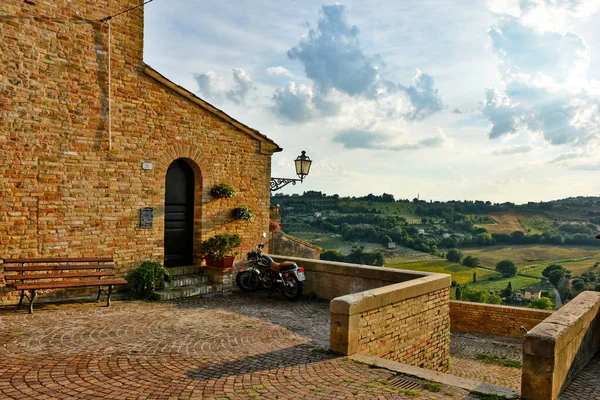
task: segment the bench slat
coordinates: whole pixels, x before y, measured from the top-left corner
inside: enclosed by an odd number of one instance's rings
[[[74,270],[97,269],[114,269],[114,263],[104,263],[106,264],[64,265],[52,266],[46,265],[24,266],[13,265],[5,266],[4,269],[6,271],[46,271],[69,270]]]
[[[96,277],[111,276],[115,276],[115,271],[106,271],[104,272],[86,272],[64,273],[34,274],[23,274],[5,275],[5,280],[8,281],[32,280],[39,279],[50,279],[61,278]]]
[[[113,262],[112,258],[105,257],[103,258],[32,258],[10,259],[5,259],[2,261],[6,264],[11,263],[47,263],[70,262]]]
[[[29,283],[23,284],[18,284],[14,286],[16,290],[29,290],[52,289],[67,288],[84,287],[97,286],[120,285],[124,285],[128,283],[125,279],[118,278],[114,279],[102,279],[94,280],[74,281],[50,282],[30,284]]]

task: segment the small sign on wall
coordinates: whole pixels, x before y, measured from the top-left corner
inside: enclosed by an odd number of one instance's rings
[[[143,162],[142,165],[142,169],[145,170],[152,170],[153,168],[153,164],[150,162]]]
[[[153,226],[153,208],[147,207],[140,209],[140,228],[145,229],[151,229]]]

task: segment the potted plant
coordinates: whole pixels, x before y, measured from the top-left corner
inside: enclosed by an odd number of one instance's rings
[[[239,234],[233,234],[223,233],[221,234],[217,234],[205,240],[200,243],[200,255],[205,258],[207,265],[212,267],[225,269],[227,268],[231,268],[236,256],[231,254],[233,249],[240,246],[241,242]]]
[[[235,197],[236,193],[232,186],[229,185],[225,183],[221,183],[216,185],[211,189],[211,194],[216,197],[221,198],[231,198]]]
[[[247,207],[245,206],[241,206],[235,209],[234,210],[234,215],[236,219],[240,220],[244,220],[252,222],[254,221],[255,216],[251,210]]]

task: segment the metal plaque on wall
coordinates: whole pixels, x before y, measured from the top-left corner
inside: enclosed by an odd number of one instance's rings
[[[153,227],[153,208],[147,207],[140,209],[140,228],[143,228],[148,229]]]

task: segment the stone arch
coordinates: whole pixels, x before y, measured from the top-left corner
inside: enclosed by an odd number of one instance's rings
[[[200,243],[202,239],[203,221],[203,171],[207,170],[202,165],[204,158],[199,150],[191,146],[181,145],[165,149],[162,153],[157,156],[155,170],[156,177],[158,178],[162,187],[161,195],[164,199],[165,193],[166,175],[169,167],[175,160],[179,160],[183,161],[190,166],[194,175],[194,216],[193,239],[193,265],[201,265],[202,259],[199,254],[200,250]],[[160,225],[164,231],[164,212],[163,215],[163,221]]]

